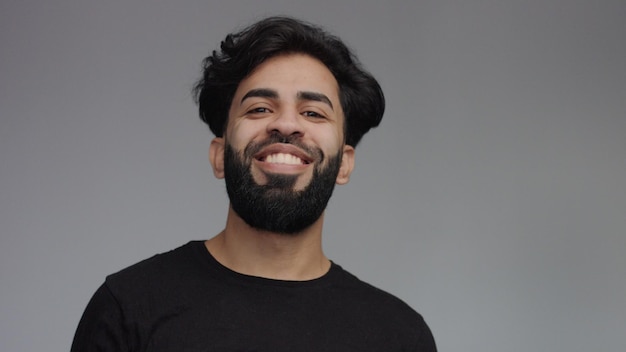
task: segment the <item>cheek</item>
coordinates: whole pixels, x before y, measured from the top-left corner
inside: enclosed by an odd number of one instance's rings
[[[228,131],[226,134],[226,142],[230,144],[235,150],[243,150],[249,140],[250,136],[247,135],[242,131],[236,127],[229,127]]]
[[[265,130],[265,126],[260,121],[250,120],[243,120],[228,125],[226,134],[226,139],[233,147],[242,150],[252,141],[259,138]]]
[[[322,149],[327,156],[327,157],[331,157],[336,155],[338,151],[340,151],[343,146],[343,142],[344,138],[341,130],[332,129],[325,134],[326,138],[319,139],[319,145],[322,146]]]

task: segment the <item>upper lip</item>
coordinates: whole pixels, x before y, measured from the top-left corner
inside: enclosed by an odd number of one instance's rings
[[[296,146],[292,144],[279,143],[275,143],[263,148],[257,153],[253,157],[258,160],[262,160],[269,155],[274,154],[282,153],[289,154],[293,155],[299,158],[306,164],[313,162],[313,158],[304,151]]]

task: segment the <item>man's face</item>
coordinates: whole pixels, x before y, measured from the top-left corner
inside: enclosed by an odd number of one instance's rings
[[[225,176],[232,207],[250,226],[281,233],[296,233],[309,226],[319,218],[325,208],[335,183],[347,183],[353,164],[353,148],[343,144],[344,118],[339,99],[339,88],[334,76],[321,62],[309,56],[297,54],[269,58],[240,83],[231,103],[227,128],[223,138],[217,138],[212,145],[211,155],[215,173],[219,177]]]

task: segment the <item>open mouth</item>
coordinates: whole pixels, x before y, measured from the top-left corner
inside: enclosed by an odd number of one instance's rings
[[[305,151],[293,145],[287,144],[273,144],[263,149],[254,156],[257,161],[270,164],[291,165],[299,166],[302,165],[309,165],[314,161],[312,157],[308,155]]]
[[[295,155],[286,153],[272,153],[274,154],[269,154],[265,156],[259,157],[258,156],[257,160],[268,163],[274,164],[297,165],[306,165],[310,163],[308,160],[305,160]]]

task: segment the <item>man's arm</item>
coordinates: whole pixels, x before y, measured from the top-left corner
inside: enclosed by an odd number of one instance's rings
[[[422,317],[421,322],[422,326],[420,330],[421,332],[416,345],[412,351],[417,352],[437,352],[437,350],[434,338],[430,329]]]
[[[123,313],[118,303],[104,283],[95,293],[84,312],[79,324],[72,343],[71,352],[89,352],[93,351],[104,352],[123,352],[130,351],[127,339],[127,333],[123,326]]]

